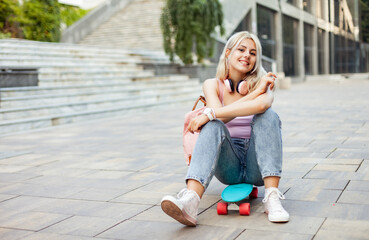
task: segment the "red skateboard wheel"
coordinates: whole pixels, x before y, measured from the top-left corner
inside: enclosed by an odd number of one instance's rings
[[[249,198],[257,198],[258,196],[258,188],[256,187],[255,186],[249,196]]]
[[[218,215],[227,215],[228,213],[228,204],[223,202],[218,202],[217,207],[217,211]]]
[[[248,215],[246,216],[250,215],[250,204],[248,203],[241,203],[239,206],[239,211],[240,215]]]

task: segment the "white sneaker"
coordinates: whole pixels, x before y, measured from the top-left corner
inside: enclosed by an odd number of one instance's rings
[[[178,194],[176,198],[172,196],[166,196],[162,198],[161,203],[161,207],[164,212],[176,220],[185,225],[190,226],[196,226],[197,220],[198,211],[198,207],[200,202],[200,198],[195,191],[186,189],[182,189]]]
[[[269,221],[274,222],[288,222],[289,220],[289,216],[288,212],[284,209],[280,201],[280,199],[285,199],[284,195],[276,188],[272,187],[270,188],[265,189],[265,196],[262,202],[263,202],[265,207],[265,211],[268,215],[268,217]]]

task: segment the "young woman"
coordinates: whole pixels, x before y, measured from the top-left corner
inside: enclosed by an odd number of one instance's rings
[[[190,226],[196,226],[199,202],[214,175],[224,184],[248,183],[257,186],[265,185],[265,195],[263,202],[270,222],[285,222],[289,221],[289,215],[280,203],[280,199],[285,198],[278,188],[282,167],[282,154],[281,123],[277,114],[270,108],[274,99],[272,90],[274,86],[275,75],[271,73],[266,74],[261,64],[262,51],[260,41],[254,34],[244,31],[235,34],[228,40],[220,58],[215,79],[209,79],[204,82],[203,89],[208,107],[203,114],[192,120],[189,125],[189,132],[200,132],[186,177],[187,188],[183,189],[176,198],[172,196],[164,196],[161,202],[161,206],[164,212],[183,224]]]

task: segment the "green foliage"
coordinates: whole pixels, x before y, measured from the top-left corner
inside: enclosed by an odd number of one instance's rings
[[[26,39],[41,41],[55,42],[59,41],[61,36],[60,25],[61,21],[60,12],[60,6],[57,0],[26,0],[23,4],[23,11],[25,18],[22,24],[22,28]]]
[[[77,21],[87,14],[89,11],[90,10],[85,10],[77,7],[65,5],[61,4],[60,13],[61,11],[61,21],[68,27],[70,26]]]
[[[361,28],[362,38],[364,42],[369,43],[369,0],[360,0],[361,18]]]
[[[164,42],[164,50],[170,57],[172,62],[176,53],[185,64],[189,64],[193,63],[192,53],[194,52],[197,56],[198,62],[202,62],[205,57],[212,57],[215,40],[212,35],[215,31],[216,27],[219,27],[222,36],[224,33],[222,7],[218,0],[167,0],[160,19],[161,28]]]
[[[1,0],[0,3],[0,38],[19,37],[23,36],[22,35],[19,23],[21,20],[21,9],[17,0]]]

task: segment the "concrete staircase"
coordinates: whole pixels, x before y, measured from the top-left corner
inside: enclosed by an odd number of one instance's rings
[[[165,4],[165,0],[133,0],[131,3],[112,17],[109,20],[102,24],[93,32],[80,42],[82,44],[105,46],[111,46],[135,49],[146,49],[163,51],[162,42],[163,42],[160,27],[160,17],[162,8]]]
[[[0,135],[20,131],[82,121],[99,118],[118,116],[128,111],[184,102],[192,103],[201,92],[201,88],[198,79],[192,79],[184,75],[175,75],[155,76],[153,71],[144,70],[140,64],[147,63],[169,63],[167,57],[160,52],[121,50],[70,44],[48,43],[12,39],[8,40],[0,40],[0,68],[22,67],[27,68],[37,68],[39,72],[39,86],[4,88],[0,88]]]

